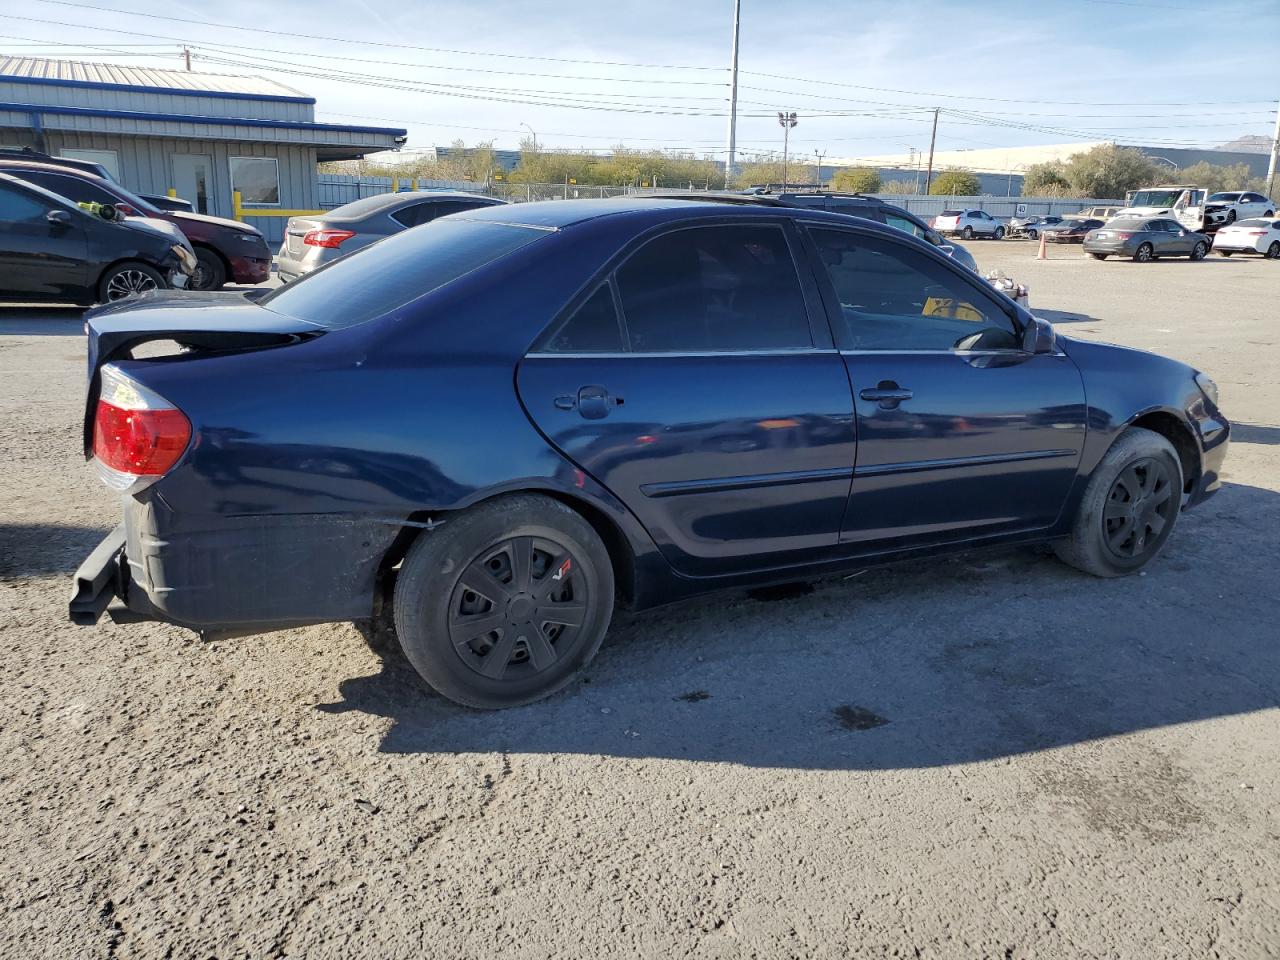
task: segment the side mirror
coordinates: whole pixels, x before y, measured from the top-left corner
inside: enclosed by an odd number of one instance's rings
[[[133,216],[138,215],[138,211],[131,205],[127,203],[116,203],[115,207],[118,213],[124,216]]]
[[[60,226],[68,226],[71,222],[71,215],[67,211],[59,209],[52,209],[47,212],[46,219],[50,224]]]
[[[1056,344],[1056,336],[1052,324],[1045,320],[1032,316],[1026,326],[1024,331],[1022,348],[1025,352],[1033,354],[1048,354],[1054,352]]]

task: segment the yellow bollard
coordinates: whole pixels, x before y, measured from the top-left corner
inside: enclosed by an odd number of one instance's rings
[[[233,219],[243,222],[245,218],[242,203],[242,193],[237,190],[232,193],[233,209]]]
[[[172,187],[168,187],[166,192],[167,196],[171,198],[177,198],[176,188]]]
[[[391,184],[391,193],[399,193],[399,180],[398,176],[393,176]]]

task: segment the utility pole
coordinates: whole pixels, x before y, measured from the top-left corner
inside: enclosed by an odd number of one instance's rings
[[[725,170],[725,183],[726,189],[733,175],[736,147],[736,116],[737,104],[741,0],[734,0],[730,92],[730,103],[727,138],[727,156]]]
[[[932,129],[927,172],[924,193],[928,196],[930,189],[933,169],[937,128],[939,112],[940,108],[935,108]]]
[[[821,189],[823,183],[822,168],[822,161],[826,154],[826,151],[819,151],[815,149],[815,153],[817,160],[817,171],[816,178],[819,189]]]
[[[1266,194],[1269,200],[1273,197],[1278,165],[1280,161],[1280,105],[1278,105],[1276,122],[1268,167]]]
[[[191,72],[192,69],[191,64],[191,54],[188,47],[184,46],[183,51],[185,62],[185,68],[187,72]]]
[[[777,115],[780,126],[784,128],[784,152],[783,173],[782,192],[786,193],[788,182],[789,131],[798,124],[797,114],[793,111],[789,112],[778,111]]]

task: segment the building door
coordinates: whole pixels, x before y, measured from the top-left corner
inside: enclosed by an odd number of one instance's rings
[[[191,203],[195,212],[206,214],[212,213],[212,160],[208,155],[174,154],[172,158],[174,179],[173,184],[179,197]]]

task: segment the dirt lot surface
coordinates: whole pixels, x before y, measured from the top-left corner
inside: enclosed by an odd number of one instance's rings
[[[1066,335],[1116,341],[1181,357],[1216,376],[1235,429],[1224,492],[1183,519],[1167,551],[1141,578],[1093,580],[1033,551],[1007,551],[869,572],[772,603],[734,595],[619,619],[588,676],[552,701],[495,715],[459,709],[426,692],[394,647],[339,624],[208,645],[165,625],[76,629],[64,620],[70,572],[118,517],[113,499],[79,455],[85,348],[73,311],[0,310],[0,837],[0,936],[4,958],[680,957],[1251,958],[1280,956],[1280,263],[1244,260],[1092,263],[1068,247],[1037,263],[1030,242],[972,243],[981,267],[999,266],[1031,285],[1032,303]]]

